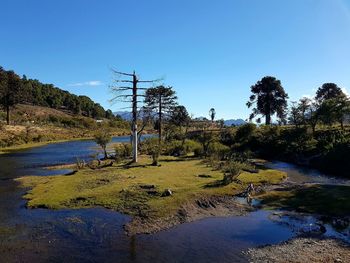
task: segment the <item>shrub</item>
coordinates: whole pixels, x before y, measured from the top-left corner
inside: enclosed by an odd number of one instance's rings
[[[208,148],[208,155],[211,156],[216,156],[219,160],[223,160],[227,159],[230,155],[231,150],[230,149],[229,147],[218,142],[214,142],[210,144]]]
[[[172,140],[174,141],[169,141],[164,144],[163,147],[163,154],[168,155],[174,156],[178,156],[186,154],[183,146],[181,141],[177,140]]]
[[[115,151],[115,157],[116,161],[122,161],[120,160],[128,158],[130,157],[132,152],[132,148],[131,144],[127,143],[123,143],[121,144],[117,144],[114,149]]]
[[[165,144],[163,148],[163,153],[167,155],[178,156],[184,156],[191,153],[195,152],[196,149],[201,148],[201,146],[198,142],[191,140],[185,140],[184,142],[181,140],[173,140],[175,141],[170,141]]]
[[[194,152],[194,156],[199,157],[204,156],[204,149],[202,145],[199,145],[199,147],[195,148],[193,152]]]
[[[333,130],[321,130],[316,132],[315,137],[317,141],[317,147],[323,151],[328,151],[332,149],[334,147],[339,144],[344,144],[342,143],[350,142],[350,134],[342,130],[336,129]]]
[[[239,127],[238,126],[235,136],[235,140],[239,142],[245,142],[250,139],[251,136],[253,136],[256,130],[256,125],[251,123],[248,123],[243,125]]]
[[[222,182],[225,185],[227,185],[233,182],[239,175],[244,167],[244,165],[243,163],[232,160],[231,160],[226,163],[225,164],[222,169],[224,173],[224,176]]]
[[[95,134],[94,139],[97,144],[101,146],[102,149],[104,154],[104,158],[106,159],[108,158],[106,149],[107,145],[111,140],[112,139],[110,134],[108,132],[104,131],[99,131],[99,132]]]
[[[158,165],[158,162],[160,153],[160,149],[157,138],[148,138],[144,140],[141,145],[141,151],[146,154],[151,156],[152,158],[152,165]]]
[[[235,142],[235,134],[232,129],[228,128],[227,128],[220,132],[220,142],[225,145],[228,146],[232,146]]]

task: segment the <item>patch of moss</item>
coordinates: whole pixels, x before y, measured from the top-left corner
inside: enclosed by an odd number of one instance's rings
[[[13,227],[6,227],[0,226],[0,236],[2,235],[7,236],[14,233],[15,232],[15,228]]]

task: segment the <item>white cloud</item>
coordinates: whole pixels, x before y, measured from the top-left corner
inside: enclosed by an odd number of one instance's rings
[[[311,99],[314,97],[308,94],[305,94],[304,96],[303,94],[301,98],[307,98]]]
[[[103,82],[102,82],[98,80],[93,80],[91,81],[81,82],[68,84],[69,87],[73,87],[88,86],[99,86],[103,85]]]

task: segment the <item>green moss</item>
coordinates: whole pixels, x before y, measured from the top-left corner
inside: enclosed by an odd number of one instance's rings
[[[258,173],[254,173],[244,172],[239,175],[237,179],[244,183],[248,183],[261,184],[261,183],[276,184],[280,183],[283,180],[287,178],[287,174],[285,172],[274,170],[268,169],[266,170],[259,170],[259,172]]]
[[[350,215],[350,186],[322,185],[313,185],[307,187],[287,189],[276,191],[272,191],[257,197],[257,198],[261,199],[263,205],[267,208],[280,208],[288,210],[293,210],[303,212],[313,213],[325,215],[340,216],[346,216]]]
[[[218,195],[231,195],[242,190],[246,186],[237,184],[209,188],[205,187],[208,183],[218,181],[223,178],[222,172],[213,170],[198,159],[178,158],[171,157],[161,159],[159,167],[148,165],[153,161],[147,157],[142,157],[139,166],[126,166],[122,164],[98,170],[84,169],[71,176],[51,176],[41,177],[29,176],[18,179],[22,186],[32,188],[25,196],[30,207],[45,207],[53,209],[68,208],[76,208],[101,206],[134,215],[163,216],[176,212],[182,204],[199,197]],[[278,177],[271,169],[254,174],[245,173],[241,175],[248,180],[251,175],[256,183],[261,178],[268,181],[273,178],[273,182],[282,177],[280,172]],[[169,197],[161,197],[161,193],[167,189],[171,189],[174,194]],[[141,185],[155,185],[151,190],[143,189]],[[200,178],[199,174],[207,174],[210,178]]]
[[[7,236],[11,234],[15,233],[15,228],[13,227],[6,227],[0,226],[0,236],[2,235]]]

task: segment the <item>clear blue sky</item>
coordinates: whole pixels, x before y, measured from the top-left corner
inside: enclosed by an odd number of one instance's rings
[[[104,106],[115,111],[124,105],[110,105],[108,100],[111,96],[108,87],[112,82],[111,67],[124,71],[136,70],[140,77],[146,79],[165,77],[164,83],[172,86],[177,91],[180,103],[196,116],[207,116],[211,106],[216,109],[218,118],[248,118],[249,110],[244,106],[250,94],[250,86],[266,75],[273,75],[280,79],[291,100],[296,100],[304,95],[313,95],[316,88],[325,82],[334,82],[350,91],[350,0],[217,0],[138,0],[113,1],[81,0],[0,0],[0,63],[3,67],[57,86],[73,93],[87,95]]]

